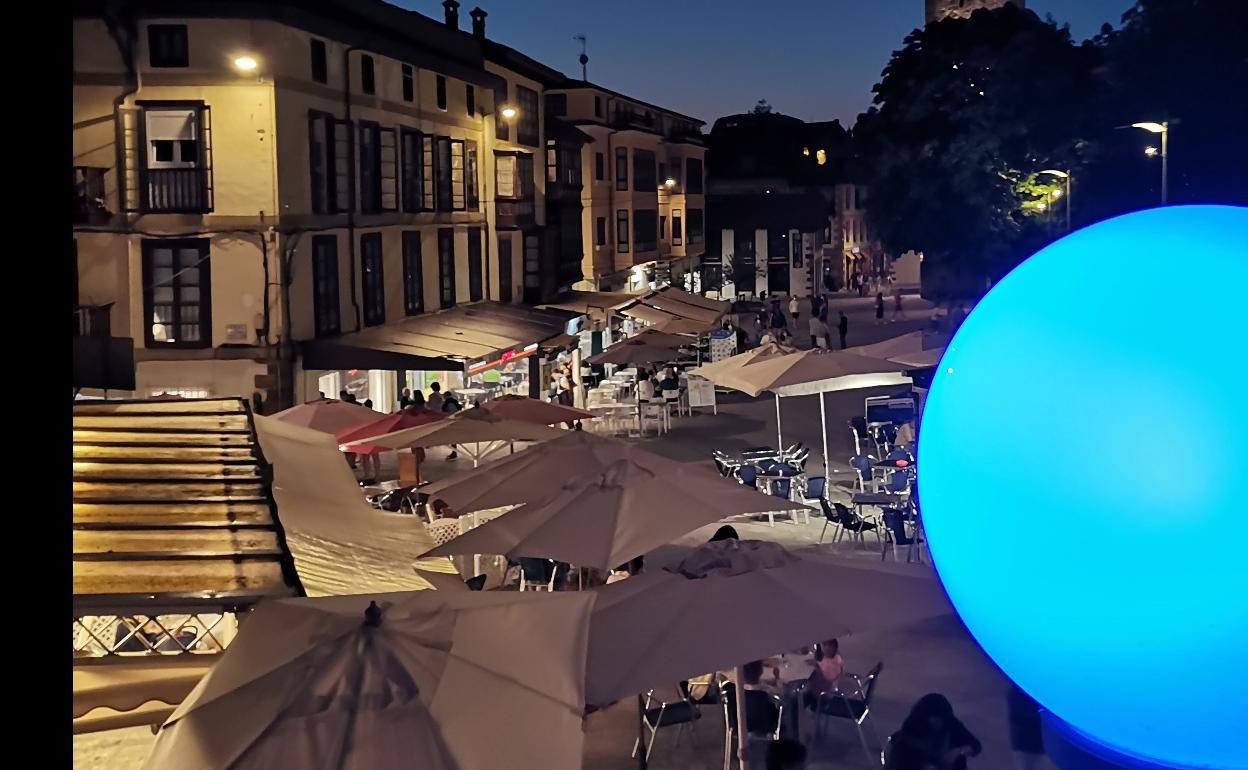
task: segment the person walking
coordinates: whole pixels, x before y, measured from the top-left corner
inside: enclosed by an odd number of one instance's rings
[[[885,307],[884,298],[882,292],[877,292],[875,307],[875,316],[877,325],[884,323],[884,317]]]
[[[894,297],[892,322],[895,322],[900,319],[905,321],[905,316],[903,308],[903,297],[900,287],[894,291]]]
[[[888,770],[929,770],[934,767],[943,770],[966,770],[968,758],[981,754],[982,744],[957,718],[950,703],[943,695],[933,693],[924,696],[916,703],[898,731],[891,736]]]
[[[847,347],[848,319],[843,310],[839,312],[838,328],[840,347],[844,351]]]
[[[789,313],[792,317],[795,323],[799,320],[799,302],[796,295],[791,295],[789,299],[788,306]]]
[[[811,347],[816,349],[823,350],[828,349],[828,340],[829,330],[824,320],[819,315],[812,315],[808,323],[811,342]]]

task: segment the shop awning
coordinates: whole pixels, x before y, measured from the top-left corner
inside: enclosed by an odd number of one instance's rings
[[[601,313],[607,310],[611,310],[628,303],[637,300],[640,295],[626,292],[571,291],[562,296],[559,300],[538,306],[539,308],[563,310],[580,314]]]
[[[308,341],[302,344],[303,368],[311,370],[334,370],[357,369],[463,371],[468,362],[500,355],[565,334],[567,322],[581,313],[559,309],[542,309],[491,302],[484,302],[409,318],[334,337]]]
[[[669,285],[655,290],[654,294],[670,299],[676,300],[685,304],[717,311],[721,314],[728,312],[731,306],[731,302],[712,299],[685,291]]]
[[[103,661],[90,665],[81,665],[73,667],[73,730],[75,734],[162,723],[207,672],[218,656],[212,655],[180,655],[176,656],[157,656],[153,659],[127,659]]]
[[[635,318],[648,324],[656,325],[680,318],[679,316],[659,310],[644,304],[636,303],[621,309],[622,313],[631,317]]]

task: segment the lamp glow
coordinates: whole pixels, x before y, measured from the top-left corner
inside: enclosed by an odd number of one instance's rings
[[[670,177],[664,181],[665,186],[670,189],[675,187],[677,183],[675,179]]]
[[[1145,148],[1145,152],[1146,156],[1151,157],[1155,157],[1158,153],[1158,149],[1153,146],[1149,146]]]
[[[1148,122],[1141,122],[1133,123],[1131,127],[1148,131],[1152,133],[1160,134],[1165,132],[1168,127],[1164,124],[1150,121]]]
[[[238,70],[246,72],[254,71],[257,67],[258,63],[256,59],[250,56],[241,56],[234,59],[233,64]]]
[[[511,106],[504,106],[501,110],[501,114],[504,119],[511,120],[517,116],[518,112],[516,108]]]
[[[924,412],[919,441],[923,519],[936,568],[959,616],[996,665],[1051,712],[1082,735],[1088,749],[1118,756],[1127,767],[1248,769],[1241,724],[1248,707],[1248,567],[1241,555],[1203,547],[1217,541],[1238,549],[1245,507],[1242,469],[1248,461],[1248,412],[1238,398],[1226,399],[1248,375],[1248,347],[1242,335],[1242,310],[1233,303],[1209,303],[1198,334],[1183,326],[1141,323],[1138,302],[1168,292],[1174,253],[1200,253],[1203,266],[1225,286],[1248,286],[1248,207],[1176,206],[1123,215],[1070,234],[1032,256],[999,282],[968,315],[940,362]],[[1182,467],[1185,438],[1197,426],[1215,464],[1196,478]],[[1111,284],[1115,288],[1090,301],[1067,287]],[[1182,708],[1166,708],[1168,682],[1180,683]]]

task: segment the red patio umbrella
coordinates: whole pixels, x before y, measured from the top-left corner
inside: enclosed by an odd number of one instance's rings
[[[445,413],[421,407],[408,407],[395,413],[382,416],[378,419],[336,432],[335,436],[340,445],[430,423],[446,418]],[[374,454],[390,450],[389,448],[364,445],[352,447],[352,454]]]

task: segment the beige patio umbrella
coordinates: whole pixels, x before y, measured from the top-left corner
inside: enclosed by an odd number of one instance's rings
[[[539,441],[560,437],[565,431],[530,422],[500,416],[480,407],[459,412],[447,419],[345,444],[342,449],[349,452],[353,446],[360,445],[398,449],[450,445],[461,445],[476,464],[491,452],[504,444],[518,440]]]
[[[652,344],[643,338],[636,336],[612,345],[602,352],[588,359],[590,364],[643,365],[658,362],[670,361],[680,357],[680,353],[672,348]]]
[[[850,566],[800,557],[771,542],[733,540],[709,543],[692,552],[676,570],[647,572],[591,591],[598,595],[592,617],[587,672],[587,703],[598,706],[711,671],[737,667],[737,681],[743,681],[740,667],[745,663],[809,644],[817,640],[842,637],[953,613],[934,573]],[[737,699],[742,753],[747,734],[743,697]]]
[[[659,331],[672,334],[703,334],[717,327],[717,322],[704,321],[682,318],[673,318],[658,323],[651,327]]]
[[[940,332],[915,331],[873,344],[849,348],[842,352],[887,360],[916,368],[921,368],[938,365],[951,336]]]
[[[635,335],[631,340],[640,340],[651,346],[664,347],[675,349],[685,346],[693,345],[697,340],[689,336],[665,332],[654,328],[648,328]]]
[[[553,425],[561,423],[594,418],[595,415],[591,412],[559,404],[511,394],[506,394],[482,403],[481,408],[496,416],[541,425]]]
[[[160,730],[145,768],[245,769],[418,767],[433,770],[492,770],[503,767],[580,768],[582,763],[585,655],[592,594],[585,593],[421,592],[284,600],[264,603],[251,613],[231,645]]]
[[[378,412],[358,404],[354,404],[338,400],[322,399],[297,405],[272,415],[274,419],[326,433],[336,433],[344,429],[362,425],[377,419],[381,416]]]
[[[574,477],[544,501],[523,505],[428,552],[429,557],[484,553],[505,555],[511,558],[540,557],[600,569],[612,569],[703,526],[733,515],[795,509],[799,504],[761,494],[701,467],[673,463],[654,470],[622,458],[600,471]]]
[[[625,459],[636,465],[656,472],[673,465],[674,461],[627,442],[582,431],[563,431],[560,437],[531,448],[487,462],[478,467],[434,483],[425,488],[430,500],[444,500],[451,508],[462,513],[542,501],[550,497],[571,475],[601,473],[617,461]]]

